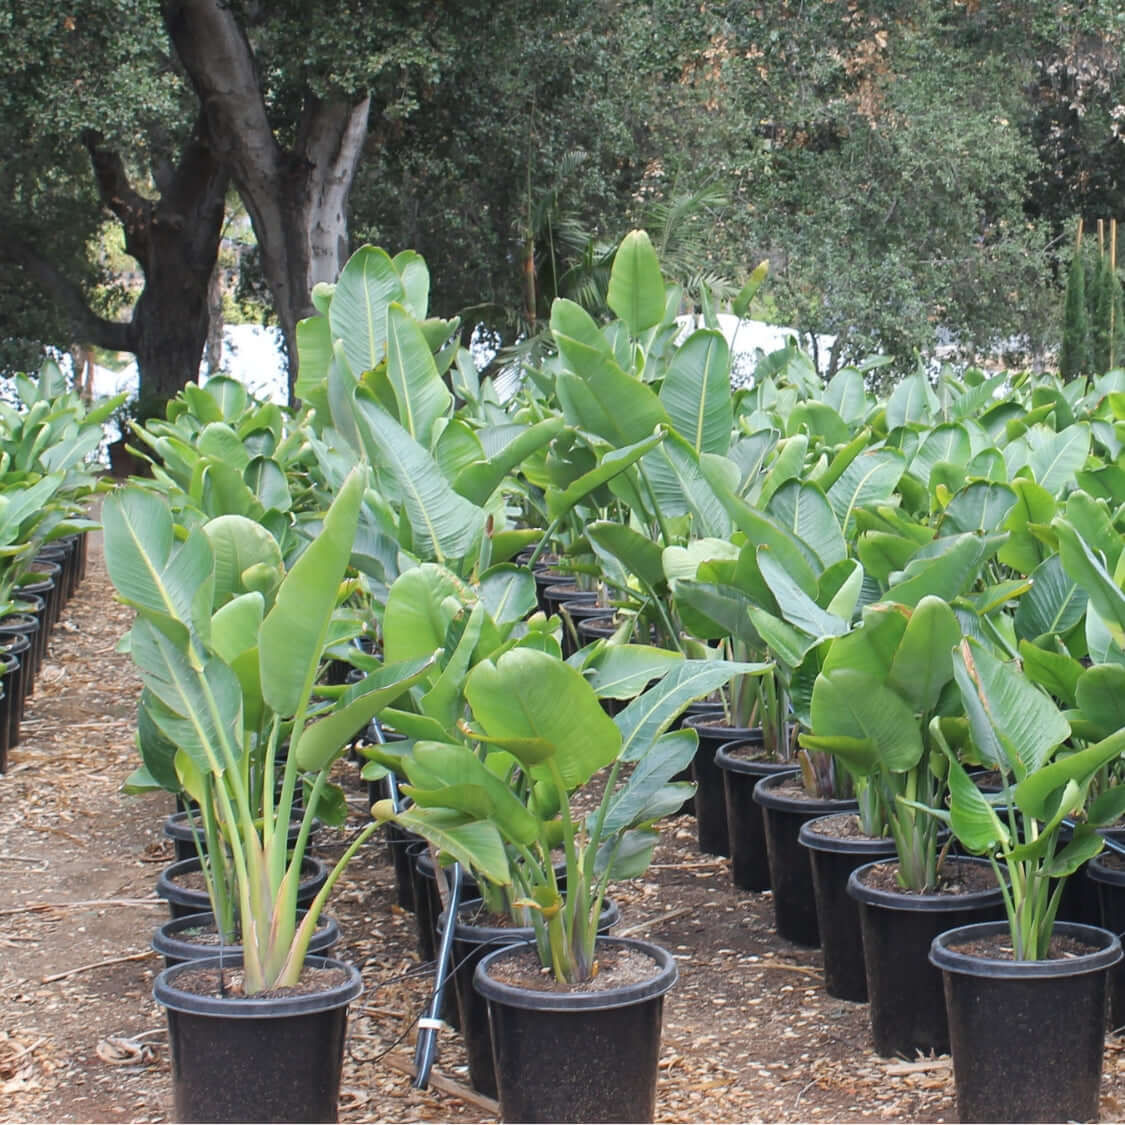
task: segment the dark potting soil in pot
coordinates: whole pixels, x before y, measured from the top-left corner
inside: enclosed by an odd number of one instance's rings
[[[246,997],[245,984],[245,975],[241,968],[220,972],[213,968],[183,971],[176,978],[176,987],[182,991],[201,996]],[[253,994],[253,999],[269,999],[314,994],[344,985],[349,979],[348,974],[341,969],[304,967],[296,986],[264,990]]]
[[[946,860],[939,873],[936,886],[922,894],[929,895],[954,895],[991,890],[997,886],[991,867],[960,862],[955,856]],[[863,884],[873,889],[908,895],[916,893],[901,887],[897,877],[897,861],[876,865],[868,869],[862,880]]]
[[[815,834],[838,839],[877,841],[885,838],[864,833],[858,814],[854,813],[840,813],[818,818]]]
[[[946,947],[951,951],[959,954],[999,961],[1016,961],[1009,934],[1000,934],[988,938],[950,944]],[[1095,952],[1100,948],[1090,943],[1066,935],[1052,934],[1045,960],[1065,960]]]
[[[545,992],[568,993],[595,993],[642,982],[654,977],[657,971],[656,962],[637,950],[628,948],[602,949],[597,956],[597,973],[591,980],[572,984],[558,982],[550,971],[544,969],[535,950],[527,948],[512,954],[490,967],[488,975],[498,982],[519,988]]]

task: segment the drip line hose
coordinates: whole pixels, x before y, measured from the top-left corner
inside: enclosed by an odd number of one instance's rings
[[[442,1023],[442,1010],[445,992],[444,986],[452,957],[454,931],[462,884],[462,869],[460,863],[454,863],[449,870],[449,892],[446,916],[447,921],[441,936],[441,942],[436,961],[434,990],[426,1011],[419,1023],[419,1030],[415,1053],[415,1078],[412,1084],[415,1089],[426,1089],[430,1073],[437,1055],[437,1035]]]

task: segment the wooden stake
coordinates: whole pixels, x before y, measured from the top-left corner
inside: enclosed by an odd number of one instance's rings
[[[52,983],[89,971],[99,968],[117,964],[141,960],[155,955],[155,951],[150,949],[137,953],[82,965],[66,971],[41,978],[41,983]]]
[[[429,1076],[429,1085],[441,1092],[458,1098],[476,1106],[495,1116],[499,1117],[499,1103],[483,1095],[463,1084],[445,1076],[434,1069]],[[383,1061],[394,1070],[412,1077],[417,1075],[412,1061],[393,1053],[389,1053],[383,1056]]]
[[[1104,256],[1105,251],[1104,240],[1104,220],[1100,218],[1097,221],[1097,232],[1099,253],[1099,257]]]
[[[1080,251],[1082,244],[1084,225],[1084,219],[1079,217],[1077,225],[1076,251]]]

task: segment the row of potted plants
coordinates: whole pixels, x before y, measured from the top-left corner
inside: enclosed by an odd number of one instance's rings
[[[608,883],[645,869],[657,823],[690,793],[674,777],[691,762],[702,846],[723,851],[746,836],[732,799],[733,842],[713,783],[716,742],[758,742],[759,752],[720,754],[729,777],[754,755],[799,768],[802,789],[820,800],[857,799],[865,831],[898,857],[889,886],[860,892],[936,902],[974,866],[953,858],[945,828],[984,863],[994,909],[1006,909],[1014,960],[1046,965],[1064,878],[1103,846],[1097,830],[1121,813],[1113,685],[1123,663],[1117,415],[1125,372],[1087,383],[918,372],[878,399],[860,367],[843,369],[825,387],[795,348],[764,358],[749,390],[731,391],[730,350],[708,305],[702,327],[685,332],[646,236],[627,237],[614,263],[606,326],[563,299],[551,312],[554,354],[502,405],[456,340],[456,324],[427,317],[428,275],[419,256],[363,248],[315,299],[320,315],[301,325],[301,414],[254,403],[229,379],[187,389],[164,418],[135,429],[154,476],[106,503],[107,562],[120,594],[139,611],[129,644],[146,680],[139,729],[145,782],[184,790],[199,802],[216,914],[241,934],[249,992],[294,979],[337,870],[298,925],[294,898],[302,854],[328,788],[327,767],[373,716],[405,737],[373,751],[368,776],[392,770],[407,800],[376,805],[376,819],[428,838],[439,863],[455,860],[474,876],[488,908],[524,928],[559,987],[595,981],[612,958],[596,934]],[[597,1107],[569,1090],[550,1116],[580,1120],[609,1113],[608,1092],[584,1075]],[[497,1077],[509,1072],[494,978],[476,970],[492,1006]],[[498,1085],[503,1113],[534,1119],[516,1078]],[[941,1046],[883,1037],[877,986],[868,972],[877,1049]],[[558,600],[536,610],[553,579],[572,579],[584,607]],[[965,764],[998,769],[998,792],[989,798],[966,778]],[[317,683],[328,658],[356,668],[355,683]],[[300,787],[309,790],[291,858],[284,837]],[[720,710],[672,730],[684,708],[713,695]],[[782,868],[773,865],[779,931],[789,931]],[[579,816],[574,797],[597,777],[595,809]],[[809,926],[808,876],[794,917]],[[601,634],[581,618],[597,608],[609,615]],[[609,1076],[640,1068],[606,1056]],[[879,941],[863,932],[869,964]]]

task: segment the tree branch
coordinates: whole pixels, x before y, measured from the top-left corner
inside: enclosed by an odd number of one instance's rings
[[[125,250],[143,264],[147,260],[149,245],[148,234],[152,216],[152,203],[139,194],[132,186],[122,160],[118,153],[103,146],[103,138],[92,129],[83,133],[83,142],[89,153],[102,202],[119,220],[125,231]]]
[[[39,254],[33,247],[7,234],[0,234],[0,257],[18,265],[60,304],[70,320],[77,340],[112,351],[130,351],[134,350],[133,327],[131,323],[109,321],[99,316],[90,308],[80,287]]]

